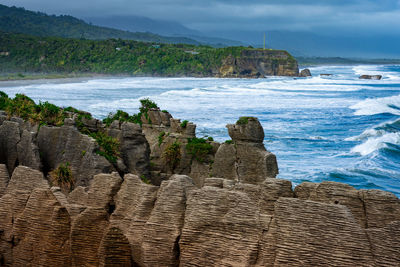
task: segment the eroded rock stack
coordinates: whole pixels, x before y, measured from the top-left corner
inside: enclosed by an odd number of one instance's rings
[[[73,120],[60,127],[36,127],[16,118],[0,117],[0,266],[397,266],[400,261],[400,200],[393,194],[377,190],[357,190],[348,185],[330,182],[301,184],[293,190],[291,182],[274,178],[278,172],[276,157],[263,146],[264,132],[257,118],[243,117],[236,124],[226,125],[233,141],[222,144],[209,140],[199,142],[209,148],[201,158],[187,152],[186,146],[195,136],[195,125],[174,119],[167,113],[153,108],[147,115],[150,120],[142,125],[115,121],[103,130],[121,141],[119,162],[112,164],[94,152],[97,145],[92,138],[76,131]],[[71,192],[54,185],[47,174],[66,159],[71,163],[73,174],[79,177]],[[169,166],[166,153],[172,144],[176,144],[179,160],[175,166]],[[96,121],[84,122],[94,131],[105,126]],[[151,175],[152,185],[141,175]]]

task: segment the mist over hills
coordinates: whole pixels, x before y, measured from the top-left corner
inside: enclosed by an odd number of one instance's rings
[[[367,34],[341,35],[334,34],[330,35],[325,34],[301,31],[265,31],[266,35],[266,46],[269,48],[277,48],[287,50],[295,56],[310,57],[316,56],[323,57],[336,57],[359,58],[400,58],[400,36],[384,34],[378,35]],[[264,31],[233,31],[209,32],[208,35],[217,35],[226,38],[236,39],[249,44],[255,47],[263,47]]]
[[[203,44],[218,46],[224,46],[238,44],[238,42],[232,42],[229,44],[230,41],[216,38],[199,37],[199,41],[182,35],[170,36],[164,36],[144,30],[144,27],[140,27],[134,32],[135,28],[131,28],[130,32],[121,27],[115,29],[110,26],[106,27],[98,26],[88,23],[83,20],[67,15],[48,15],[44,13],[31,11],[16,7],[9,7],[4,5],[0,5],[0,31],[14,33],[20,33],[38,36],[52,36],[68,38],[75,38],[101,40],[102,39],[116,38],[148,42],[171,43],[181,43],[198,45]],[[180,32],[193,33],[197,33],[188,29],[184,31],[185,27],[175,23],[158,23],[157,25],[165,24],[167,28],[169,27],[174,29],[181,28]],[[151,20],[145,18],[141,20],[142,25]],[[150,28],[154,28],[154,22]],[[157,32],[167,32],[161,30]]]
[[[200,43],[207,44],[211,44],[214,46],[232,46],[249,45],[245,42],[242,42],[228,38],[214,37],[196,30],[187,27],[175,21],[159,20],[141,16],[132,15],[130,16],[122,16],[90,17],[84,18],[84,20],[96,25],[118,29],[133,32],[149,32],[165,36],[180,37],[186,37],[194,40]]]
[[[358,58],[400,58],[400,36],[388,33],[370,34],[363,32],[353,34],[332,32],[322,32],[278,30],[265,30],[261,28],[252,30],[219,30],[217,26],[215,28],[201,31],[188,27],[178,22],[151,18],[136,15],[110,16],[99,14],[81,19],[67,15],[50,15],[40,12],[27,11],[23,8],[11,7],[0,5],[0,31],[27,34],[39,36],[54,36],[70,38],[99,39],[117,38],[140,41],[166,43],[182,43],[198,45],[203,44],[216,47],[233,46],[245,46],[262,47],[264,33],[266,33],[266,44],[267,48],[283,49],[298,57],[335,57]]]

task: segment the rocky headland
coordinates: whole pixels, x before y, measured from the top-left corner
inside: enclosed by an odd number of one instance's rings
[[[120,111],[101,122],[87,113],[70,108],[60,109],[46,102],[36,105],[27,97],[18,94],[13,100],[2,93],[0,99],[0,128],[0,266],[398,266],[400,261],[400,200],[391,193],[378,190],[357,190],[349,185],[333,182],[313,183],[305,182],[293,189],[290,181],[276,178],[278,167],[276,156],[264,148],[264,130],[256,117],[242,117],[234,124],[226,125],[231,139],[223,143],[214,142],[211,137],[199,138],[195,135],[196,124],[176,119],[149,100],[143,100],[140,113],[132,116]]]

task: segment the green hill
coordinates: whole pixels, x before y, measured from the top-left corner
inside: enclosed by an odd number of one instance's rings
[[[155,34],[149,33],[123,31],[105,27],[96,26],[89,24],[84,21],[71,16],[62,15],[58,16],[52,15],[51,16],[44,13],[25,10],[24,8],[10,7],[4,5],[0,5],[0,30],[4,32],[16,33],[20,33],[38,36],[54,36],[68,38],[76,38],[96,40],[115,38],[148,42],[173,43],[201,44],[197,41],[183,37],[166,37]]]
[[[69,39],[57,37],[41,37],[0,32],[0,69],[4,72],[22,72],[69,73],[73,72],[84,73],[122,74],[137,75],[182,76],[186,75],[197,76],[209,76],[222,65],[222,59],[230,55],[238,55],[246,48],[241,47],[214,48],[207,46],[198,46],[183,44],[159,44],[118,39],[96,40]]]
[[[14,73],[18,72],[29,73],[75,73],[122,74],[140,76],[160,76],[223,77],[257,77],[265,75],[285,75],[292,76],[298,74],[297,61],[285,51],[273,50],[266,50],[242,47],[235,47],[215,48],[208,46],[198,46],[186,44],[160,44],[119,39],[93,40],[74,39],[55,37],[40,37],[21,34],[16,34],[0,32],[0,69],[4,73]]]

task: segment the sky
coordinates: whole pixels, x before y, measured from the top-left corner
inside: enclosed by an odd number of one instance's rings
[[[348,36],[377,34],[390,35],[400,33],[400,0],[199,0],[82,0],[0,0],[0,3],[11,6],[23,7],[30,10],[39,11],[51,14],[67,14],[82,18],[89,17],[97,17],[121,15],[136,15],[149,17],[154,19],[171,20],[179,22],[188,27],[201,31],[234,31],[275,30],[306,31],[328,35],[332,34]]]

